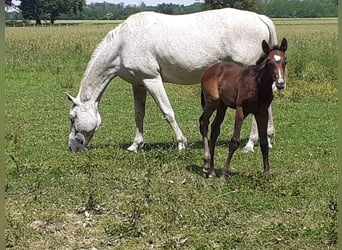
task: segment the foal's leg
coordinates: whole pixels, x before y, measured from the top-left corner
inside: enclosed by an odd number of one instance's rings
[[[240,135],[242,123],[245,117],[243,112],[243,108],[241,107],[237,107],[236,109],[235,120],[233,136],[232,137],[229,144],[229,151],[227,159],[224,167],[222,170],[221,179],[225,179],[229,173],[230,169],[230,164],[234,153],[238,147],[240,142]]]
[[[145,114],[145,107],[147,91],[143,85],[132,85],[134,98],[135,117],[136,127],[136,132],[134,140],[131,146],[127,148],[128,151],[135,152],[143,148],[144,144],[143,129],[143,122]]]
[[[209,120],[216,108],[216,101],[215,103],[211,102],[209,104],[209,102],[205,104],[204,110],[199,120],[200,126],[200,130],[202,137],[203,141],[204,151],[203,159],[204,163],[202,172],[205,177],[211,177],[215,176],[213,161],[213,155],[211,155],[209,148],[208,134],[208,130]]]
[[[186,145],[187,141],[178,125],[177,121],[176,121],[174,112],[171,105],[167,95],[160,76],[159,76],[154,79],[145,79],[143,82],[146,88],[150,93],[158,106],[160,109],[163,115],[170,125],[173,130],[175,134],[178,145],[178,150],[184,150]]]
[[[270,172],[269,159],[268,155],[269,151],[268,141],[267,137],[267,133],[268,115],[269,115],[267,111],[264,112],[256,115],[255,116],[258,127],[258,129],[260,140],[260,146],[263,158],[263,166],[265,174]]]
[[[215,150],[217,139],[220,133],[220,131],[221,125],[225,117],[227,106],[222,102],[220,102],[217,110],[216,115],[211,127],[210,144],[211,165],[212,167],[212,176],[215,176],[214,167],[214,158]]]
[[[259,138],[257,124],[254,115],[252,115],[252,119],[251,128],[249,139],[247,143],[243,149],[243,152],[254,152],[254,146]],[[269,116],[268,126],[267,130],[268,140],[268,147],[271,148],[272,148],[271,140],[274,136],[275,132],[273,121],[272,111],[271,109],[271,105],[270,105],[268,110]]]

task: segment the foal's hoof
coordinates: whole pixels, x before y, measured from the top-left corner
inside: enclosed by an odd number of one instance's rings
[[[262,172],[266,175],[270,175],[271,174],[271,170],[269,169],[267,169]]]
[[[220,180],[225,181],[227,177],[227,174],[221,174],[220,179]]]
[[[216,176],[216,174],[214,170],[211,171],[204,168],[203,167],[202,173],[205,178],[215,178]]]

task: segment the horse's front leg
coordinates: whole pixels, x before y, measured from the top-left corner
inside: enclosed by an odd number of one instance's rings
[[[260,146],[263,158],[263,166],[265,174],[270,172],[269,159],[269,150],[267,134],[267,127],[268,119],[269,115],[267,111],[264,112],[256,115],[255,116],[258,128],[258,131],[260,139]]]
[[[242,107],[238,106],[236,109],[235,120],[233,136],[232,137],[229,144],[229,150],[227,159],[224,167],[221,174],[221,179],[225,180],[230,171],[230,164],[234,153],[239,146],[240,140],[240,135],[243,119],[244,121],[245,116]]]
[[[178,150],[184,150],[186,145],[187,141],[178,125],[177,121],[176,121],[174,112],[171,105],[167,95],[160,76],[157,77],[153,79],[146,79],[143,81],[146,88],[149,92],[153,98],[160,109],[163,115],[170,125],[173,130],[175,134],[178,145]]]
[[[252,115],[251,129],[249,139],[247,143],[243,149],[243,152],[254,152],[254,146],[259,138],[257,124],[254,115]],[[269,117],[267,131],[268,147],[271,148],[272,148],[271,140],[274,136],[275,132],[274,126],[272,113],[271,106],[269,106],[268,113],[269,113]]]
[[[143,85],[132,85],[134,98],[135,117],[136,127],[136,132],[134,140],[131,146],[128,147],[127,150],[132,152],[136,152],[141,149],[142,149],[144,145],[143,126],[143,122],[145,115],[145,107],[147,91]]]

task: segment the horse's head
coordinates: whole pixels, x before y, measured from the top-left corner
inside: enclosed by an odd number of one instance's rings
[[[271,49],[268,44],[264,39],[262,43],[262,48],[267,57],[266,62],[269,67],[270,67],[270,71],[272,74],[273,79],[274,83],[278,90],[282,90],[285,89],[286,85],[285,76],[285,69],[287,61],[285,54],[285,52],[287,49],[287,39],[283,38],[280,46],[275,46]]]
[[[68,98],[72,103],[70,111],[71,128],[69,136],[69,149],[72,151],[80,151],[87,150],[86,146],[87,146],[94,134],[101,124],[101,119],[100,115],[98,111],[98,102],[89,102],[84,103],[68,94],[66,94]]]

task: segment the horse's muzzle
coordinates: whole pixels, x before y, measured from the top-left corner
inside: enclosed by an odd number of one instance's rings
[[[69,150],[74,152],[85,151],[87,150],[86,144],[86,140],[83,134],[79,133],[78,133],[74,136],[69,136]]]

